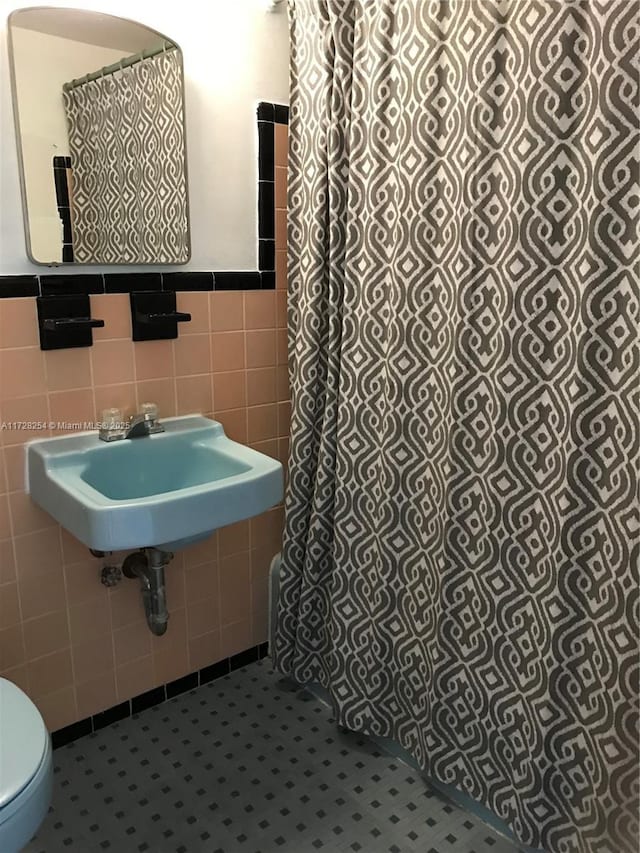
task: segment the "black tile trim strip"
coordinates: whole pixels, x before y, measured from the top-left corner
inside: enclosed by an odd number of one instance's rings
[[[265,270],[260,272],[260,276],[263,290],[270,290],[275,289],[276,284],[275,275],[275,270]]]
[[[130,716],[131,710],[129,701],[126,701],[97,714],[92,717],[93,731],[97,731],[105,727],[117,722]]]
[[[94,732],[92,718],[86,718],[63,728],[52,733],[51,737],[53,749],[56,749]]]
[[[259,661],[259,647],[256,646],[246,650],[233,656],[229,659],[230,671],[232,672],[254,662]]]
[[[265,102],[259,102],[257,109],[257,115],[258,121],[265,121],[271,123],[275,122],[275,108],[273,103]]]
[[[39,281],[37,276],[25,275],[0,275],[0,298],[13,298],[32,297],[40,295]]]
[[[266,244],[269,251],[263,256],[272,265],[265,269],[238,271],[151,273],[50,275],[42,276],[16,275],[0,276],[0,298],[22,298],[44,296],[123,294],[142,291],[205,292],[216,291],[236,291],[275,288],[275,275],[271,259],[273,252],[273,239],[259,241]]]
[[[289,105],[274,104],[274,119],[275,123],[289,125]]]
[[[162,289],[175,292],[196,291],[211,291],[215,289],[215,279],[216,273],[209,272],[181,271],[183,272],[162,273]]]
[[[209,683],[251,663],[261,660],[268,655],[268,643],[265,642],[177,679],[164,685],[159,686],[90,717],[81,720],[52,733],[52,745],[54,749],[64,746],[80,738],[96,732],[105,727],[160,704],[179,695]]]
[[[63,207],[59,206],[58,209],[63,228],[63,245],[67,245],[72,247],[72,237],[71,214],[69,207]]]
[[[275,185],[273,181],[266,181],[260,180],[259,185],[258,229],[259,239],[275,239]]]
[[[70,157],[64,156],[53,156],[53,170],[57,209],[62,225],[63,232],[62,237],[62,262],[71,262],[74,258],[72,229],[68,177],[68,173],[70,169]]]
[[[275,147],[274,132],[275,124],[289,124],[289,106],[265,102],[260,102],[257,109],[259,148],[258,238],[258,267],[262,274],[274,272],[275,268],[275,166],[274,161]],[[263,289],[275,288],[275,274],[265,276],[262,280]]]
[[[163,703],[166,699],[166,685],[162,685],[130,699],[131,707],[130,715],[136,714],[156,705]]]
[[[160,273],[145,272],[93,274],[79,273],[44,275],[0,275],[0,298],[16,298],[60,294],[80,294],[125,293],[146,290],[201,291],[220,290],[275,289],[275,251],[273,218],[274,214],[267,202],[273,194],[274,168],[274,124],[289,124],[289,106],[261,101],[257,107],[259,146],[258,156],[260,189],[263,197],[258,210],[258,270],[241,273],[232,271],[183,271]],[[262,186],[262,182],[268,182],[271,186]],[[64,248],[72,251],[71,245]]]
[[[40,276],[40,287],[42,296],[65,295],[79,295],[100,294],[104,293],[104,282],[102,274],[63,274],[61,275],[46,275]]]
[[[275,270],[275,239],[259,239],[259,248],[258,252],[259,256],[259,267],[260,271],[266,270],[268,271]]]
[[[69,191],[67,177],[67,171],[65,167],[54,166],[54,183],[57,202],[57,206],[69,206]]]
[[[158,272],[143,273],[104,274],[105,286],[105,293],[129,293],[139,291],[158,291],[162,290],[162,274]]]
[[[261,289],[262,285],[260,271],[230,271],[228,272],[217,272],[215,275],[215,291],[227,291],[250,290]]]
[[[175,697],[181,694],[197,688],[199,685],[199,672],[194,672],[190,674],[177,679],[166,685],[166,694],[167,700]]]
[[[274,161],[275,151],[274,131],[273,122],[267,122],[258,120],[259,147],[259,157],[258,159],[259,171],[258,177],[260,181],[274,181],[275,169],[275,165]]]

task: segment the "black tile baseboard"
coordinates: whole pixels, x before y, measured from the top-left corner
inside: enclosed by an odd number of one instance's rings
[[[52,733],[52,748],[56,749],[87,735],[94,731],[92,718],[86,718],[63,728]]]
[[[130,699],[131,705],[130,715],[139,713],[149,708],[166,701],[166,685],[162,685]]]
[[[93,731],[97,731],[103,728],[128,717],[131,713],[130,703],[126,701],[97,714],[92,717]]]
[[[225,659],[221,661],[208,666],[200,670],[199,675],[201,685],[211,682],[230,673],[230,666],[229,659]]]
[[[197,688],[199,685],[199,672],[195,672],[178,679],[166,685],[166,698],[170,699],[181,694]]]
[[[233,656],[229,659],[230,671],[234,671],[260,659],[259,648],[256,646]]]
[[[112,724],[160,704],[181,694],[213,681],[249,664],[262,659],[268,655],[268,643],[262,643],[230,657],[222,660],[163,685],[159,686],[99,713],[69,725],[52,733],[52,745],[54,749],[61,747]]]

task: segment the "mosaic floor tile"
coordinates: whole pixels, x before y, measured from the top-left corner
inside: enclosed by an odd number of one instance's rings
[[[266,659],[54,751],[55,789],[53,806],[39,833],[24,853],[247,853],[518,853],[518,848],[427,786],[417,773],[361,735],[338,729],[326,704],[280,677]]]

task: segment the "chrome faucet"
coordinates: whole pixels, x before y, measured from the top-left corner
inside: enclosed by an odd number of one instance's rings
[[[164,428],[157,419],[157,409],[154,405],[155,412],[145,412],[143,403],[143,412],[131,416],[129,420],[129,425],[125,432],[125,438],[135,438],[150,435],[155,433],[164,432]]]
[[[101,440],[109,442],[117,440],[138,438],[164,432],[164,427],[158,419],[158,406],[154,403],[143,403],[140,412],[132,415],[124,421],[118,409],[106,410],[103,414],[103,419],[99,434]]]

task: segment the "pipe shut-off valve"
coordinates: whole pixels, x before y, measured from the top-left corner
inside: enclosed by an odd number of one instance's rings
[[[115,587],[122,579],[122,571],[118,566],[112,565],[105,565],[101,571],[101,583],[108,588]]]

